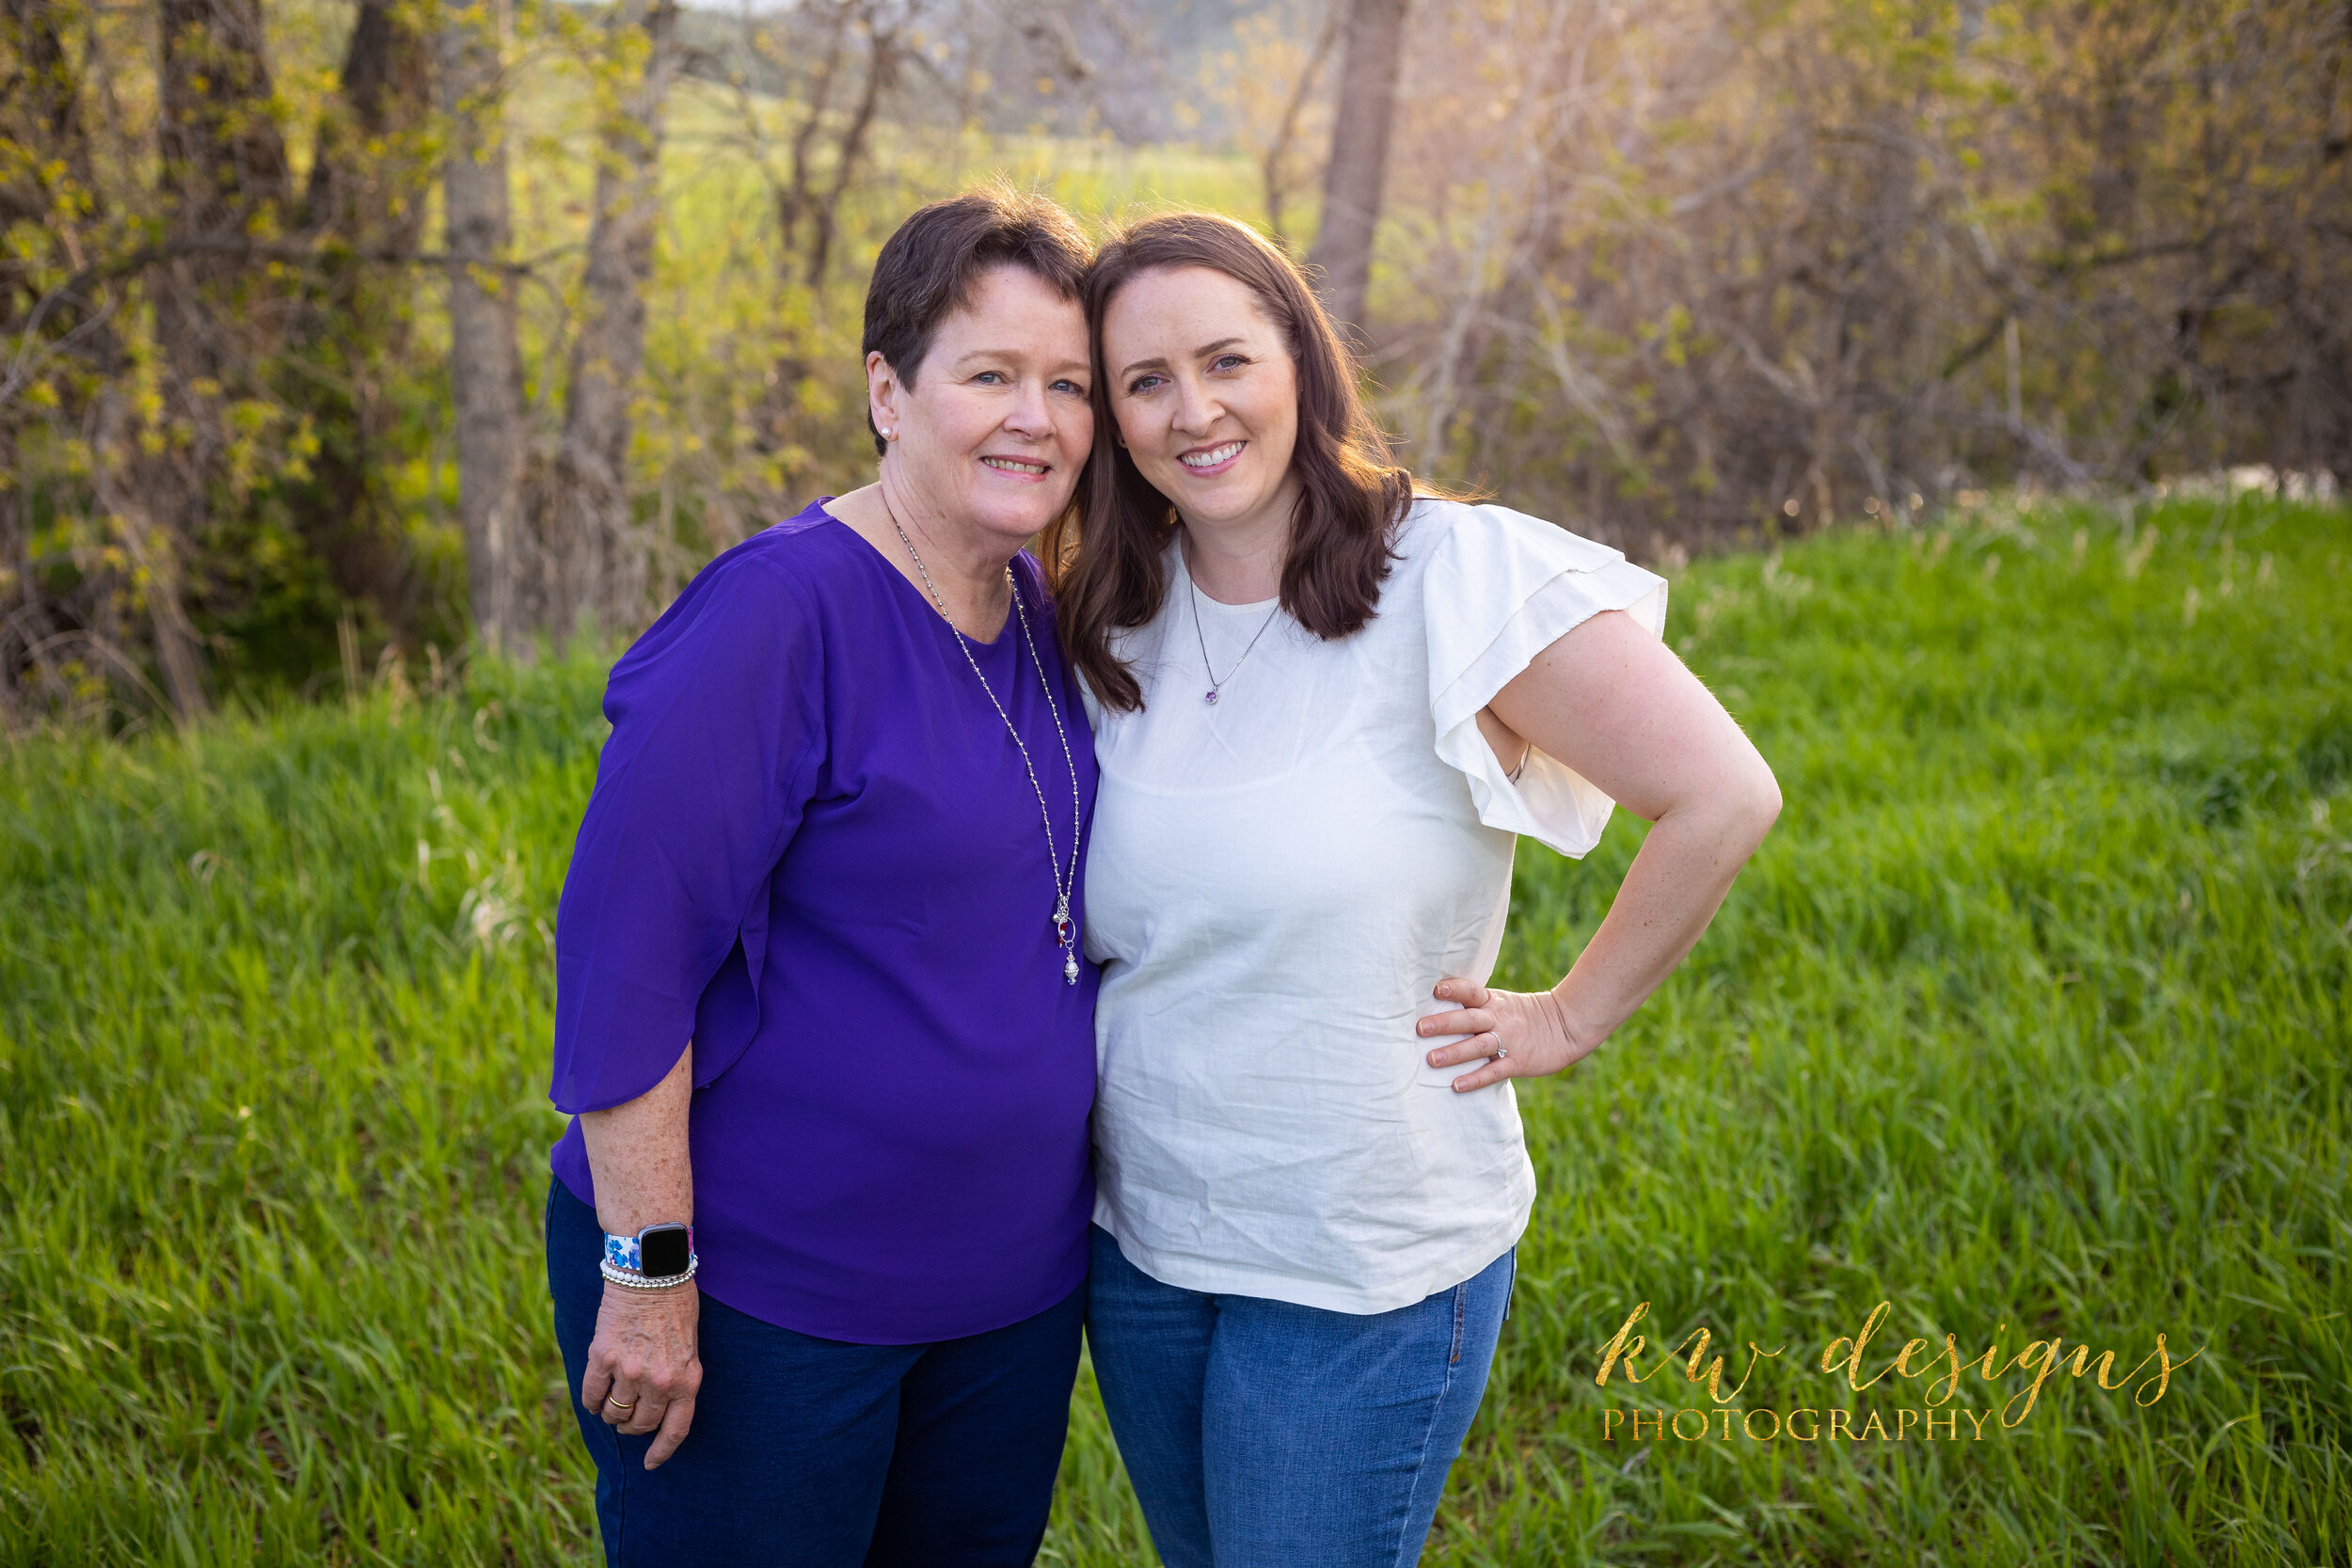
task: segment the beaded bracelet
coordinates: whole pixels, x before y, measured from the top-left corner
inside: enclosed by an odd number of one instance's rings
[[[698,1255],[690,1254],[686,1269],[678,1275],[660,1278],[650,1278],[636,1271],[619,1268],[609,1260],[600,1260],[599,1266],[602,1276],[608,1281],[629,1289],[657,1291],[674,1288],[692,1278],[698,1268]]]

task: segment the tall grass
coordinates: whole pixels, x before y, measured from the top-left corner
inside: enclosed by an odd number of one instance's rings
[[[1440,1515],[1430,1562],[2312,1563],[2352,1561],[2345,1005],[2352,930],[2352,517],[2248,500],[2147,511],[1995,509],[1912,539],[1845,535],[1692,566],[1677,578],[1670,639],[1745,721],[1780,774],[1788,810],[1692,961],[1601,1054],[1562,1080],[1519,1087],[1542,1189],[1492,1386]],[[116,744],[61,733],[0,752],[0,1564],[587,1562],[594,1553],[589,1491],[548,1324],[535,1237],[556,1115],[546,1104],[552,906],[600,738],[598,667],[577,661],[225,719],[192,734]],[[1837,1402],[1813,1358],[1890,1300],[1871,1370],[1908,1337],[2017,1351],[2052,1332],[2137,1363],[2161,1332],[2186,1365],[2153,1404],[2059,1375],[2026,1419],[1973,1442],[1604,1441],[1604,1412],[1703,1403],[1678,1366],[1642,1386],[1594,1383],[1599,1349],[1639,1301],[1653,1348],[1710,1326],[1736,1381],[1751,1338],[1769,1351],[1738,1403],[1757,1411]],[[1549,981],[1591,931],[1640,836],[1625,818],[1581,865],[1523,851],[1505,981]],[[1046,1561],[1107,1565],[1151,1560],[1090,1386],[1083,1384]],[[1923,1404],[1921,1381],[1845,1399],[1859,1409]],[[2016,1374],[1959,1392],[1980,1414],[2023,1386]]]

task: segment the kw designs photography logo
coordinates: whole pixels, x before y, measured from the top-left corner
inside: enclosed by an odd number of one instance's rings
[[[1637,1407],[1605,1407],[1599,1414],[1603,1440],[1639,1442],[1676,1438],[1685,1441],[1977,1441],[2025,1422],[2050,1379],[2063,1370],[2078,1380],[2089,1374],[2109,1393],[2130,1387],[2135,1404],[2151,1407],[2166,1396],[2173,1373],[2203,1352],[2174,1359],[2161,1332],[2154,1335],[2154,1348],[2121,1378],[2115,1377],[2116,1353],[2078,1344],[2068,1351],[2063,1337],[2032,1339],[2004,1362],[1999,1335],[2005,1320],[1981,1354],[1963,1357],[1958,1335],[1945,1334],[1940,1349],[1931,1339],[1910,1338],[1883,1364],[1866,1370],[1866,1356],[1892,1307],[1879,1302],[1855,1334],[1832,1338],[1818,1355],[1818,1371],[1829,1385],[1819,1402],[1744,1408],[1738,1402],[1760,1360],[1782,1356],[1787,1346],[1764,1351],[1752,1340],[1739,1384],[1723,1390],[1724,1356],[1708,1357],[1712,1333],[1702,1325],[1645,1367],[1645,1338],[1633,1330],[1651,1307],[1646,1300],[1636,1306],[1603,1350],[1595,1382],[1605,1388],[1616,1374],[1628,1385],[1649,1386],[1678,1367],[1687,1383],[1666,1388],[1704,1388],[1703,1402],[1677,1406],[1652,1397]],[[1980,1409],[1960,1399],[1963,1377],[1971,1373],[1998,1405]],[[1877,1400],[1850,1407],[1846,1398],[1883,1386]],[[1905,1385],[1923,1376],[1931,1381],[1915,1390]]]

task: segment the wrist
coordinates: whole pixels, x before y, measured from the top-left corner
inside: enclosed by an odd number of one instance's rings
[[[618,1287],[630,1293],[650,1294],[672,1291],[689,1284],[697,1271],[698,1259],[690,1257],[688,1266],[677,1274],[667,1275],[648,1275],[642,1271],[622,1268],[607,1260],[599,1263],[600,1274],[610,1286]]]
[[[1591,1053],[1600,1043],[1576,1017],[1569,1000],[1565,994],[1565,980],[1544,993],[1546,1013],[1563,1049],[1565,1061],[1571,1064]]]
[[[660,1316],[698,1299],[699,1286],[690,1278],[682,1278],[656,1289],[626,1285],[609,1275],[604,1279],[601,1296],[603,1310],[629,1316],[640,1315]]]
[[[674,1288],[692,1278],[698,1264],[691,1227],[675,1221],[648,1225],[633,1234],[606,1232],[599,1272],[610,1284],[634,1290],[656,1291]]]

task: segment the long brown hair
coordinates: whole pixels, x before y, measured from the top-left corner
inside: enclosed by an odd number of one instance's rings
[[[1112,631],[1146,624],[1160,608],[1168,586],[1164,552],[1179,522],[1169,500],[1144,479],[1117,436],[1101,331],[1109,304],[1120,288],[1143,272],[1198,266],[1223,273],[1248,288],[1286,340],[1297,384],[1297,435],[1291,464],[1301,486],[1280,584],[1280,606],[1322,639],[1355,633],[1372,618],[1391,561],[1393,532],[1412,502],[1413,484],[1358,393],[1356,365],[1295,263],[1277,246],[1239,222],[1208,213],[1180,212],[1149,217],[1119,232],[1099,251],[1087,282],[1086,306],[1093,349],[1094,447],[1076,509],[1048,530],[1042,551],[1053,571],[1062,644],[1102,702],[1117,710],[1140,708],[1142,692],[1132,672],[1109,651]]]

